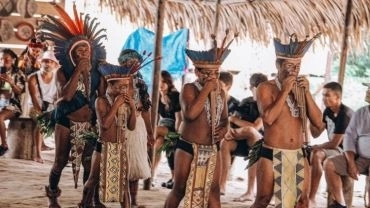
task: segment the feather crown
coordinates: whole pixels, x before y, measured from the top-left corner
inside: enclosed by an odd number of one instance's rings
[[[124,66],[119,66],[111,64],[105,63],[107,64],[100,64],[98,70],[100,73],[107,81],[114,80],[129,78],[131,77],[130,69],[131,71],[131,69]]]
[[[217,46],[216,36],[212,34],[211,38],[213,39],[213,48],[209,50],[205,51],[198,51],[187,49],[185,51],[187,55],[192,61],[195,67],[197,68],[218,69],[219,67],[230,53],[231,51],[229,48],[235,37],[237,37],[238,33],[234,33],[234,38],[232,38],[226,45],[226,41],[228,37],[229,31],[230,30],[226,30],[226,34],[224,38],[220,47]]]
[[[144,67],[153,62],[160,60],[163,57],[157,57],[151,60],[152,52],[146,53],[148,52],[144,50],[142,54],[138,53],[136,50],[130,49],[125,49],[123,50],[122,50],[118,58],[118,60],[119,64],[125,66],[129,68],[130,72],[130,74],[134,74]],[[131,59],[136,59],[136,62],[131,64],[128,66],[125,64]]]
[[[282,44],[280,39],[276,38],[274,38],[275,53],[277,58],[286,59],[299,59],[303,58],[303,57],[310,47],[316,38],[318,38],[320,34],[315,35],[313,38],[304,40],[300,42],[298,41],[296,33],[289,36],[290,41],[289,44]]]
[[[96,18],[90,18],[89,14],[83,15],[82,13],[78,14],[75,3],[73,6],[74,19],[68,15],[64,9],[55,3],[51,3],[59,14],[60,19],[54,17],[50,15],[43,16],[38,32],[42,39],[52,41],[55,46],[55,54],[60,63],[67,78],[72,75],[75,64],[72,57],[72,50],[80,43],[87,43],[91,51],[92,68],[97,67],[99,61],[104,61],[106,58],[106,51],[104,46],[102,45],[101,41],[104,37],[106,39],[105,29],[97,29],[99,25]]]

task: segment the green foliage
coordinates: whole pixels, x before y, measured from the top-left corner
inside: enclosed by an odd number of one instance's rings
[[[250,148],[249,153],[246,159],[250,160],[249,161],[248,164],[246,168],[248,168],[250,167],[259,160],[260,156],[261,148],[262,150],[263,141],[264,140],[260,139]]]
[[[80,135],[79,134],[79,138],[81,138],[86,141],[86,142],[91,144],[94,145],[95,145],[96,141],[98,140],[99,136],[96,130],[94,129],[90,129],[92,130],[87,131]]]
[[[347,57],[345,76],[354,77],[363,77],[367,78],[370,77],[370,55],[369,51],[361,54],[349,54]],[[334,75],[339,73],[340,62],[340,58],[339,53],[338,55],[334,57],[333,66],[333,71]]]
[[[51,118],[51,114],[50,112],[46,112],[41,114],[37,116],[36,117],[36,122],[39,126],[40,127],[40,131],[44,136],[45,134],[45,138],[50,136],[52,135],[54,131],[55,123]]]
[[[173,150],[175,145],[177,141],[180,137],[180,133],[179,135],[177,132],[170,132],[165,136],[164,141],[164,143],[160,149],[157,151],[160,152],[164,151],[168,154],[170,154]]]

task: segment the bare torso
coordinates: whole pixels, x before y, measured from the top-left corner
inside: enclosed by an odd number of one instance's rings
[[[273,124],[274,125],[269,125],[264,122],[264,142],[266,146],[284,149],[298,149],[302,147],[303,143],[303,138],[301,118],[293,117],[288,106],[287,102],[285,102],[280,114]],[[265,84],[267,85],[266,90],[262,93],[267,93],[270,95],[273,102],[274,103],[278,96],[280,92],[276,85],[272,80]]]
[[[102,125],[99,125],[99,129],[100,139],[105,142],[109,142],[116,143],[117,141],[117,128],[116,121],[113,121],[112,125],[110,125],[110,127],[106,129],[102,128]],[[111,106],[106,98],[105,100],[104,98],[106,105],[106,109],[104,109],[105,112],[109,112],[111,108]]]
[[[208,145],[212,144],[212,135],[211,137],[212,131],[211,125],[209,122],[207,118],[207,112],[205,108],[205,104],[203,104],[201,108],[202,108],[201,113],[195,119],[191,120],[187,119],[184,117],[181,135],[184,140],[194,143]],[[199,91],[198,90],[192,83],[188,85],[192,85],[192,87],[189,86],[188,90],[186,90],[182,93],[191,93],[195,94],[194,99],[197,99],[199,95]],[[227,120],[227,109],[225,112],[225,102],[224,104],[224,109],[222,110],[221,119],[222,120],[226,118]],[[225,101],[225,94],[221,91],[220,93],[223,101]],[[195,100],[191,100],[187,101],[181,101],[182,103],[186,102],[190,103]],[[184,108],[184,104],[182,104],[182,111],[187,110],[185,109]],[[217,138],[215,142],[219,141],[217,140]]]

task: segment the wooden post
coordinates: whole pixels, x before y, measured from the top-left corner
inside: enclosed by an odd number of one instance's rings
[[[348,38],[350,30],[351,17],[352,5],[352,0],[347,0],[347,4],[345,20],[344,32],[343,39],[341,55],[340,60],[340,69],[338,77],[338,81],[342,86],[343,87],[344,82],[344,78],[346,63],[347,58],[348,42]]]
[[[151,119],[153,132],[154,136],[156,135],[157,117],[159,97],[159,83],[161,67],[161,61],[160,60],[154,62],[153,80],[152,97]],[[162,47],[163,29],[165,2],[167,0],[158,0],[157,21],[156,33],[155,40],[155,50],[154,57],[160,57],[162,54]],[[146,180],[145,179],[143,189],[146,190],[150,190],[152,182],[152,178],[150,178]],[[155,153],[154,152],[153,147],[148,148],[148,154],[153,165]],[[153,178],[153,166],[152,168],[152,176]]]

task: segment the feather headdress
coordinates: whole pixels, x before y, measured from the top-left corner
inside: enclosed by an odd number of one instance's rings
[[[101,76],[97,69],[100,62],[105,62],[106,56],[105,48],[100,41],[104,38],[106,38],[105,29],[97,29],[99,25],[96,18],[91,19],[89,15],[78,14],[75,3],[73,6],[74,20],[69,16],[64,9],[55,3],[51,3],[59,14],[60,19],[47,15],[43,16],[39,29],[38,34],[40,38],[54,43],[55,55],[61,66],[61,70],[68,81],[73,74],[75,69],[75,63],[72,57],[72,51],[79,45],[83,43],[88,45],[91,50],[90,58],[91,56],[90,87],[87,101],[93,110],[96,97],[96,92],[98,88]],[[86,98],[81,91],[77,91],[74,97],[71,101],[61,101],[58,106],[55,115],[56,118],[70,113],[80,108],[86,104]],[[82,155],[80,147],[72,148],[72,167],[75,185],[76,188],[77,186]]]
[[[99,61],[104,61],[106,58],[106,51],[101,42],[102,38],[106,38],[105,29],[98,29],[99,24],[96,18],[90,18],[89,14],[83,15],[82,13],[78,14],[75,3],[73,6],[74,19],[68,15],[64,9],[55,3],[51,3],[59,14],[60,19],[54,17],[50,15],[46,15],[42,18],[39,31],[38,32],[43,39],[51,41],[55,44],[55,54],[61,65],[67,79],[71,76],[75,67],[75,64],[72,57],[72,50],[80,43],[87,43],[91,49],[91,53],[92,68],[94,69],[97,65]]]
[[[185,51],[187,55],[192,61],[195,67],[197,68],[218,69],[219,67],[230,53],[231,51],[229,47],[234,39],[236,36],[237,38],[238,33],[234,33],[234,38],[231,39],[227,45],[226,42],[229,32],[229,30],[226,30],[226,34],[224,38],[220,47],[217,46],[216,36],[214,35],[211,36],[213,40],[213,48],[209,50],[205,51],[198,51],[186,49],[186,51]]]
[[[122,79],[131,77],[130,69],[131,71],[131,69],[124,66],[119,66],[106,63],[106,64],[100,64],[98,70],[101,74],[107,81],[114,80]]]
[[[128,60],[132,59],[136,59],[137,62],[131,64],[133,65],[129,66],[125,66],[130,68],[130,74],[133,74],[137,72],[144,67],[153,62],[160,60],[163,57],[157,57],[153,59],[151,59],[152,53],[150,52],[148,53],[144,50],[142,54],[139,54],[136,50],[130,49],[126,49],[122,50],[118,58],[118,62],[122,65],[127,65],[125,64]]]
[[[299,59],[303,58],[303,57],[310,47],[314,41],[320,34],[315,35],[312,39],[307,39],[300,42],[298,40],[296,34],[292,34],[291,36],[290,34],[290,40],[289,44],[286,45],[281,43],[280,39],[276,38],[274,38],[274,43],[276,56],[277,58],[288,59]]]

